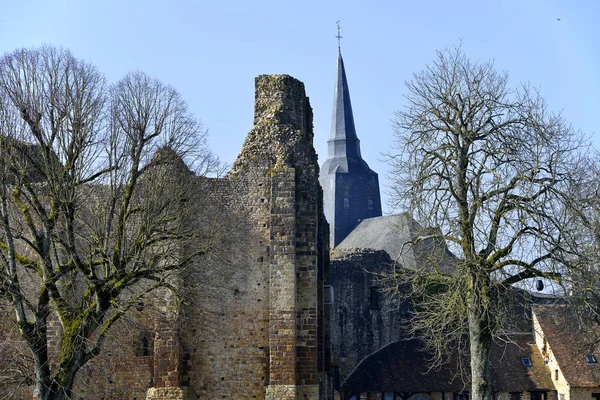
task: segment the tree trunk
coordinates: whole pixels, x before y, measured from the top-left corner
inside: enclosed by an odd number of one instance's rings
[[[471,393],[470,398],[473,400],[492,400],[491,370],[489,365],[490,361],[490,351],[492,338],[488,313],[484,305],[489,298],[485,299],[481,297],[489,297],[487,281],[487,277],[482,279],[473,278],[472,282],[473,288],[468,299],[468,313],[470,352],[471,384]]]
[[[35,400],[71,400],[72,390],[74,379],[70,378],[75,376],[75,371],[69,375],[71,376],[64,378],[65,382],[61,383],[55,379],[49,378],[43,382],[36,380],[35,395]]]

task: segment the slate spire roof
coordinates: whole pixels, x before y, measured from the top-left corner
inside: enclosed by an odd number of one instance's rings
[[[333,173],[337,172],[348,173],[348,172],[373,173],[362,158],[360,150],[360,141],[357,136],[355,127],[352,107],[343,59],[341,53],[338,48],[336,81],[334,91],[334,98],[331,133],[328,142],[328,159],[324,166],[327,173]]]
[[[325,216],[330,225],[331,239],[331,247],[337,246],[363,219],[381,216],[381,204],[379,191],[378,176],[361,157],[360,146],[355,127],[351,102],[344,64],[341,53],[338,48],[337,68],[334,92],[334,98],[331,134],[328,141],[328,156],[321,168],[319,181],[323,189],[324,208]]]
[[[332,121],[331,134],[328,143],[328,157],[344,156],[361,159],[359,142],[357,137],[355,128],[352,108],[348,85],[341,51],[338,51],[336,82],[334,92],[334,100]]]

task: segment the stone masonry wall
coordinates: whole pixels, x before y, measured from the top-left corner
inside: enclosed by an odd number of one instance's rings
[[[407,310],[404,306],[398,310],[390,303],[388,298],[377,291],[377,284],[373,272],[392,263],[391,259],[385,251],[365,249],[346,250],[336,249],[333,253],[331,263],[331,280],[333,284],[334,298],[334,304],[331,317],[331,340],[333,344],[332,362],[339,370],[341,383],[363,359],[386,345],[403,337],[403,321],[407,316]]]
[[[256,79],[256,101],[254,126],[229,174],[225,178],[210,180],[197,176],[194,203],[203,202],[202,212],[187,221],[198,229],[198,240],[209,240],[211,250],[191,268],[183,271],[171,282],[179,286],[182,302],[164,293],[159,293],[138,311],[132,310],[131,319],[119,323],[99,356],[82,369],[75,391],[77,400],[126,400],[259,399],[328,399],[332,397],[329,374],[330,347],[327,320],[328,312],[323,305],[323,286],[328,276],[329,254],[327,225],[323,215],[322,194],[318,181],[318,161],[313,145],[312,112],[302,83],[286,75],[264,75]]]
[[[317,156],[312,145],[312,113],[301,82],[285,76],[261,76],[256,79],[255,124],[229,174],[222,182],[221,194],[215,196],[215,201],[221,201],[244,233],[236,246],[229,247],[229,263],[217,262],[206,267],[214,274],[229,275],[221,283],[217,301],[208,305],[205,315],[199,315],[198,307],[183,307],[186,314],[183,343],[184,376],[188,381],[190,398],[291,399],[330,398],[328,372],[329,362],[323,359],[329,355],[323,319],[322,288],[328,265],[327,226],[324,222],[318,178]]]

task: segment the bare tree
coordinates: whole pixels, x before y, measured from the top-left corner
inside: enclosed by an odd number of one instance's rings
[[[396,113],[395,130],[397,153],[390,155],[394,195],[397,205],[412,213],[422,225],[434,228],[423,232],[416,242],[434,239],[451,249],[457,257],[456,269],[450,271],[432,256],[421,269],[408,271],[398,268],[385,274],[386,288],[392,294],[409,297],[415,302],[413,330],[426,338],[429,345],[442,358],[457,349],[467,350],[470,356],[471,394],[473,399],[492,399],[489,362],[490,345],[508,326],[507,311],[515,302],[512,284],[525,285],[533,279],[545,278],[561,286],[580,264],[572,261],[578,257],[566,234],[574,215],[567,212],[565,191],[579,170],[575,168],[580,151],[585,145],[581,135],[573,130],[559,115],[549,112],[543,98],[527,84],[514,89],[509,87],[508,75],[495,72],[492,62],[471,62],[459,48],[439,52],[435,62],[408,82],[407,106]]]
[[[198,220],[200,205],[192,200],[196,176],[183,161],[189,161],[197,171],[206,172],[219,164],[206,147],[206,131],[190,113],[177,91],[140,72],[130,73],[109,89],[95,67],[76,58],[67,50],[50,47],[36,49],[23,49],[7,54],[0,59],[0,219],[0,298],[10,302],[18,329],[33,357],[36,395],[40,400],[70,398],[75,378],[80,368],[99,353],[109,329],[146,296],[157,288],[177,289],[171,276],[195,263],[198,258],[207,253],[218,237],[185,222],[191,214]],[[61,328],[53,331],[51,338],[49,327],[54,322]],[[56,349],[49,345],[50,338],[59,342]]]
[[[590,327],[590,321],[600,325],[600,275],[597,270],[600,262],[600,159],[595,151],[581,157],[570,176],[565,189],[559,193],[563,200],[565,219],[569,225],[563,234],[563,253],[567,257],[564,262],[570,264],[569,274],[563,277],[565,288],[569,294],[565,299],[570,305],[572,314],[578,316],[580,325]],[[591,340],[600,341],[596,334]]]

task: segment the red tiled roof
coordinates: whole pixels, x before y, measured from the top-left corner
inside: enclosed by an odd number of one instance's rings
[[[600,387],[600,363],[587,363],[586,354],[593,354],[600,362],[600,344],[596,343],[600,329],[597,325],[593,324],[584,325],[579,322],[573,312],[563,305],[535,306],[532,309],[539,322],[544,335],[551,350],[565,378],[571,387],[582,388]]]

